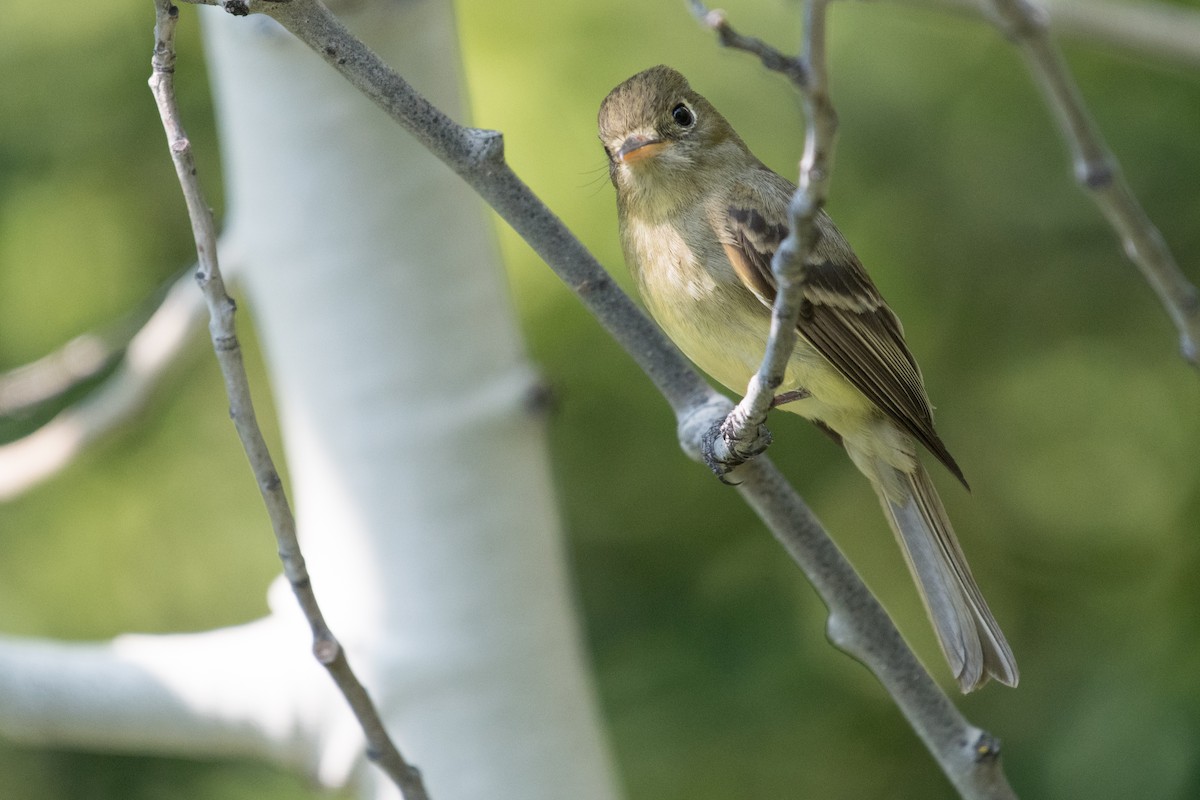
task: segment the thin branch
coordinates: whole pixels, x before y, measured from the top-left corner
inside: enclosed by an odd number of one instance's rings
[[[88,446],[135,416],[200,328],[205,311],[203,299],[192,286],[194,267],[172,284],[159,306],[129,340],[119,358],[116,354],[121,348],[108,336],[89,334],[78,337],[56,353],[5,375],[0,387],[0,413],[8,412],[65,392],[117,358],[115,369],[102,383],[33,432],[0,447],[0,502],[8,501],[50,479],[71,464]],[[82,346],[82,356],[75,355]]]
[[[764,450],[770,436],[763,427],[795,347],[805,276],[805,266],[821,237],[815,221],[827,200],[838,119],[829,95],[826,50],[826,12],[829,0],[806,0],[804,7],[804,31],[801,57],[788,57],[762,40],[737,33],[721,10],[710,11],[698,0],[688,2],[695,16],[718,34],[720,44],[756,54],[767,68],[784,74],[800,90],[807,120],[805,148],[800,162],[798,187],[789,205],[789,232],[773,256],[772,269],[779,288],[773,306],[770,334],[762,363],[748,385],[745,395],[721,426],[713,444],[712,460],[727,470]]]
[[[742,50],[758,56],[764,66],[768,69],[784,75],[804,94],[809,84],[808,67],[804,59],[787,55],[758,38],[743,35],[734,29],[728,22],[725,12],[719,9],[710,10],[706,5],[698,0],[688,0],[689,9],[699,22],[715,32],[721,45],[730,48]],[[806,25],[805,40],[809,40],[809,31]]]
[[[1092,44],[1101,44],[1146,58],[1177,63],[1189,67],[1200,67],[1200,13],[1195,8],[1147,0],[1133,3],[1110,0],[1041,0],[1052,30],[1057,35],[1074,38]],[[977,17],[980,10],[979,0],[904,0],[909,3],[965,12]]]
[[[344,650],[323,619],[298,542],[294,517],[255,416],[248,381],[235,328],[235,304],[226,291],[218,263],[215,221],[201,191],[188,139],[182,127],[175,101],[173,80],[175,65],[174,35],[179,9],[168,0],[156,0],[155,43],[150,84],[162,119],[172,157],[191,219],[199,263],[196,276],[210,313],[210,333],[230,401],[230,414],[249,460],[272,523],[285,575],[312,630],[314,657],[326,668],[349,704],[366,735],[368,759],[378,764],[398,787],[406,800],[427,800],[428,796],[418,770],[404,759],[389,736],[377,709],[351,668]]]
[[[294,0],[284,3],[261,0],[223,0],[226,10],[239,15],[258,11],[271,16],[309,46],[463,178],[530,244],[652,379],[677,415],[681,445],[693,458],[700,458],[706,432],[726,418],[732,403],[707,385],[679,352],[618,287],[589,252],[512,171],[503,158],[503,140],[499,133],[460,126],[420,95],[349,32],[317,0]],[[1013,797],[998,767],[996,740],[965,722],[909,649],[886,614],[787,481],[766,458],[758,458],[739,472],[739,489],[811,577],[831,611],[831,632],[837,644],[863,661],[898,700],[906,716],[965,798],[1004,800]],[[876,640],[878,631],[889,632]]]
[[[1200,294],[1182,273],[1161,234],[1147,216],[1122,175],[1119,165],[1085,106],[1077,86],[1059,51],[1048,32],[1046,13],[1025,0],[982,0],[985,12],[992,10],[998,25],[1020,50],[1071,152],[1076,182],[1090,195],[1119,237],[1126,254],[1140,270],[1156,293],[1179,333],[1181,355],[1200,370]]]
[[[0,375],[0,419],[26,418],[36,413],[38,409],[57,401],[103,373],[111,366],[128,343],[110,331],[84,333],[73,338],[60,348],[29,363],[12,368]]]

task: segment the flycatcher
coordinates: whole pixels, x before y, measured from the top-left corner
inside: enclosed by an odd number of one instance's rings
[[[760,162],[721,114],[676,71],[662,65],[637,74],[614,89],[603,102],[597,120],[617,198],[621,240],[626,261],[647,308],[666,333],[695,364],[735,392],[742,393],[763,359],[776,287],[771,268],[772,256],[787,233],[787,207],[796,187]],[[1010,648],[974,580],[936,490],[917,456],[918,441],[966,485],[962,472],[935,431],[921,373],[904,340],[902,326],[831,219],[823,211],[815,218],[820,237],[808,260],[798,338],[779,393],[801,397],[779,407],[810,419],[840,442],[855,465],[870,480],[903,551],[950,668],[965,693],[992,679],[1013,687],[1018,683],[1018,669]]]

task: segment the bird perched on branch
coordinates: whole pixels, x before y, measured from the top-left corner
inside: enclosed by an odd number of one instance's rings
[[[647,308],[666,333],[697,366],[736,392],[743,392],[763,358],[776,289],[770,261],[788,231],[787,208],[796,187],[760,162],[721,114],[676,71],[660,65],[637,74],[615,88],[600,105],[598,124],[617,198],[620,232],[626,261]],[[855,465],[870,481],[904,553],[948,663],[965,693],[993,679],[1015,687],[1019,671],[1009,646],[975,582],[938,495],[917,453],[919,442],[966,485],[963,474],[935,430],[920,371],[906,344],[900,323],[831,219],[822,210],[816,217],[818,240],[806,263],[799,333],[780,391],[781,408],[812,420],[839,441]]]

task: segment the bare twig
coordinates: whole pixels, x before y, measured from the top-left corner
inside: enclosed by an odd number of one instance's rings
[[[43,399],[49,394],[58,394],[118,357],[114,371],[87,396],[72,404],[38,429],[0,447],[0,502],[10,500],[59,473],[91,444],[133,417],[145,404],[171,365],[175,363],[200,326],[204,315],[204,302],[192,286],[194,267],[172,285],[158,307],[129,340],[122,355],[116,356],[119,347],[103,336],[89,334],[78,337],[60,351],[5,376],[8,393],[0,383],[0,414]],[[82,356],[71,354],[84,347]]]
[[[1119,166],[1087,110],[1077,87],[1059,51],[1048,32],[1046,14],[1026,0],[984,0],[985,11],[992,10],[998,24],[1020,50],[1071,151],[1076,181],[1089,193],[1120,238],[1126,254],[1140,270],[1155,292],[1178,330],[1182,356],[1194,366],[1200,369],[1200,294],[1182,273],[1161,234],[1147,216],[1124,179]]]
[[[694,15],[717,34],[722,45],[756,54],[767,68],[785,74],[801,93],[807,121],[805,148],[800,162],[798,188],[789,205],[789,233],[773,256],[772,267],[779,288],[773,306],[770,336],[761,366],[748,385],[746,394],[727,418],[713,442],[713,460],[730,468],[761,451],[770,437],[762,428],[795,347],[807,260],[818,244],[820,234],[814,221],[827,200],[838,119],[829,95],[826,50],[826,11],[829,0],[805,0],[803,47],[800,58],[789,57],[757,38],[743,36],[732,28],[722,10],[709,11],[699,0],[689,0]]]
[[[127,343],[108,332],[89,332],[75,337],[60,348],[34,361],[8,370],[0,375],[0,418],[18,418],[28,416],[41,407],[70,393],[82,384],[94,379],[111,366]]]
[[[234,320],[236,307],[226,291],[218,263],[214,219],[200,188],[187,136],[180,122],[174,96],[173,78],[175,66],[174,34],[179,10],[168,0],[156,0],[155,44],[150,85],[160,113],[193,228],[199,263],[196,276],[210,313],[210,333],[230,401],[230,413],[249,460],[272,523],[285,575],[312,630],[314,657],[326,668],[349,704],[366,735],[368,759],[378,764],[399,788],[406,800],[427,800],[428,796],[418,770],[404,759],[389,736],[377,709],[351,668],[345,652],[323,619],[298,542],[294,517],[255,416]]]
[[[689,8],[698,21],[715,32],[722,46],[734,48],[757,55],[767,69],[784,74],[804,94],[809,84],[808,66],[803,57],[799,58],[787,55],[758,38],[742,35],[729,24],[725,12],[719,9],[711,10],[699,0],[688,0]],[[805,42],[809,40],[810,31],[806,25]]]
[[[1200,67],[1200,12],[1196,8],[1148,0],[1132,3],[1113,0],[1040,0],[1047,14],[1052,31],[1057,35],[1075,38],[1090,44],[1101,44],[1157,61],[1176,62],[1185,66]],[[904,0],[909,3],[965,12],[977,17],[980,10],[979,0]]]

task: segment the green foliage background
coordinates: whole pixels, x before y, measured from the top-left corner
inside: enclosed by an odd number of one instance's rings
[[[1003,738],[1009,776],[1022,798],[1197,798],[1200,789],[1200,379],[1177,358],[1173,328],[1091,204],[1073,184],[1064,150],[1016,53],[985,24],[900,4],[836,4],[832,11],[834,96],[842,122],[830,210],[902,318],[939,412],[939,427],[975,487],[970,496],[938,477],[978,577],[1023,667],[1020,689],[990,688],[959,702],[969,718]],[[671,415],[637,370],[518,238],[497,225],[531,352],[555,388],[554,455],[581,605],[612,739],[630,800],[761,798],[951,798],[949,786],[869,674],[824,642],[824,610],[797,570],[736,497],[677,451]],[[147,88],[153,11],[145,0],[73,5],[67,15],[21,0],[7,3],[0,48],[0,369],[14,367],[126,314],[192,259],[190,235]],[[52,483],[0,509],[0,631],[91,640],[122,632],[203,629],[250,619],[265,611],[264,588],[277,569],[266,521],[226,416],[215,364],[199,343],[137,425],[103,442]],[[676,0],[583,3],[458,1],[475,124],[504,130],[510,162],[626,285],[602,153],[593,133],[596,107],[612,85],[655,62],[675,65],[731,119],[761,158],[784,174],[794,174],[804,127],[792,89],[744,55],[720,51]],[[1194,281],[1200,280],[1200,74],[1081,44],[1066,47],[1071,66],[1136,191]],[[28,749],[0,742],[0,796],[18,798],[317,797],[303,781],[251,763],[202,763]],[[945,671],[916,595],[868,487],[840,452],[798,419],[776,419],[773,452],[940,680]],[[185,9],[180,76],[186,118],[210,192],[218,197],[218,164],[193,15]],[[798,40],[797,5],[743,0],[727,6],[736,25],[788,49]]]

